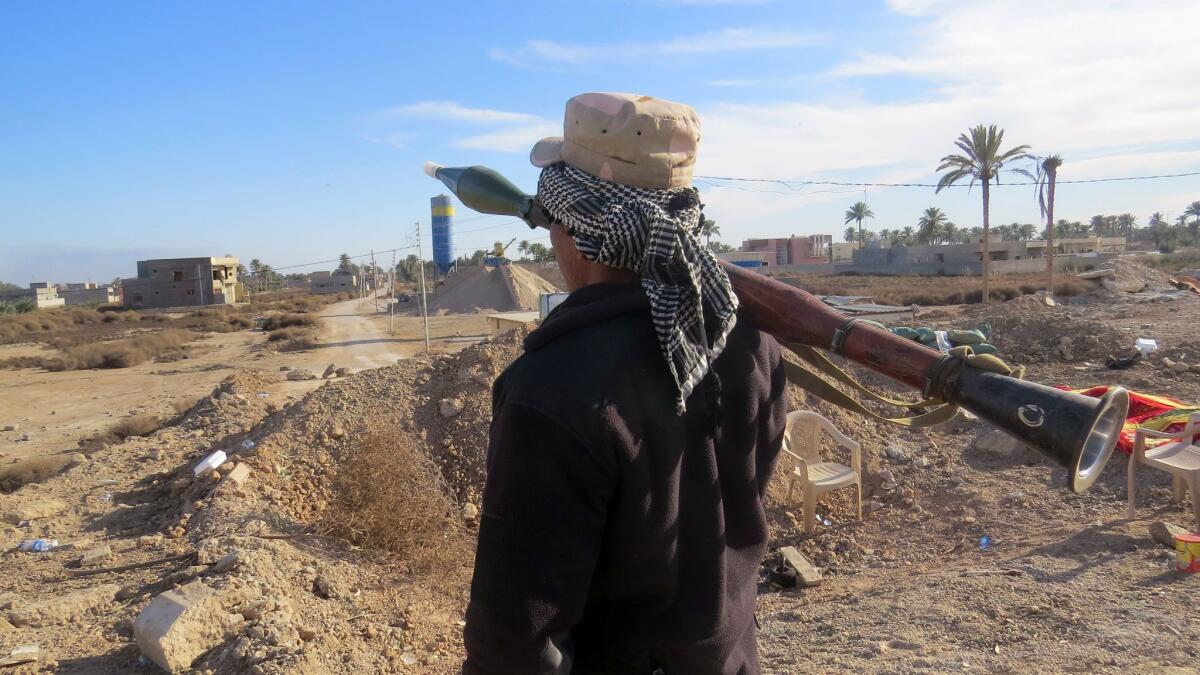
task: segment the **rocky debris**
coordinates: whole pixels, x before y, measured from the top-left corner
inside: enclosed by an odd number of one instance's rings
[[[22,605],[9,611],[6,619],[16,627],[39,627],[72,623],[88,611],[108,604],[113,601],[120,588],[118,584],[104,584],[76,591],[57,597],[44,599],[29,605]]]
[[[252,470],[247,464],[239,462],[221,480],[222,485],[228,485],[234,489],[240,489],[244,486],[250,475]]]
[[[314,579],[312,588],[313,594],[322,599],[331,600],[342,599],[350,597],[350,594],[337,579],[327,575],[319,575]]]
[[[349,376],[350,372],[349,368],[345,367],[340,367],[336,369],[335,374],[338,378]]]
[[[909,462],[910,460],[908,453],[901,448],[894,445],[888,445],[885,450],[885,454],[892,462],[900,464]]]
[[[335,375],[337,369],[334,363],[330,363],[326,368],[323,373],[321,377],[327,379]]]
[[[1011,458],[1025,452],[1024,445],[998,429],[994,429],[980,434],[974,441],[973,447],[976,451],[998,457]]]
[[[1172,550],[1176,549],[1176,535],[1183,534],[1189,533],[1187,529],[1171,523],[1163,521],[1156,521],[1150,525],[1149,531],[1152,538],[1160,544]]]
[[[218,574],[227,572],[233,569],[239,564],[241,556],[241,552],[235,550],[222,558],[212,565],[211,571]]]
[[[103,563],[111,560],[113,556],[113,552],[110,545],[106,544],[90,549],[83,554],[79,561],[79,566],[83,568],[94,567],[99,567]]]
[[[65,502],[59,499],[47,496],[33,495],[21,499],[14,504],[7,506],[0,506],[0,521],[6,522],[15,525],[25,521],[34,521],[54,517],[68,510]]]
[[[133,621],[134,638],[142,654],[168,672],[174,673],[189,669],[199,656],[222,642],[238,623],[237,615],[228,613],[220,595],[202,581],[194,581],[177,589],[164,592],[153,599]]]
[[[303,381],[317,379],[317,376],[310,371],[303,369],[295,369],[288,372],[285,378],[290,381]]]
[[[457,399],[442,399],[439,403],[439,413],[442,417],[447,418],[453,417],[459,414],[463,408],[463,403]]]

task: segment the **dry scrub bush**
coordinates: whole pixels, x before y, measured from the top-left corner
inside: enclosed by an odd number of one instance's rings
[[[97,368],[122,368],[134,366],[152,359],[172,350],[178,350],[193,340],[195,334],[182,330],[170,329],[160,332],[143,335],[128,339],[76,346],[68,349],[63,356],[44,359],[44,366],[47,370],[56,371]]]
[[[44,367],[45,357],[39,356],[21,356],[17,357],[10,357],[6,359],[0,360],[0,369],[9,369],[40,368]]]
[[[131,416],[119,421],[110,427],[107,431],[122,440],[132,436],[148,436],[162,427],[162,421],[155,416],[142,414]]]
[[[41,482],[62,472],[71,463],[71,457],[68,453],[30,458],[4,465],[0,465],[0,493],[10,493],[27,484]]]
[[[412,443],[407,433],[397,430],[368,432],[355,440],[349,452],[343,456],[333,487],[334,500],[323,516],[323,528],[368,550],[393,554],[419,573],[445,572],[464,565],[471,551],[471,539],[461,523],[460,510],[436,463]]]
[[[302,328],[292,327],[286,327],[273,330],[268,334],[268,342],[290,341],[295,340],[304,336],[310,335],[309,331]]]
[[[262,327],[266,331],[272,331],[283,328],[292,327],[308,327],[315,326],[317,322],[314,318],[305,313],[281,313],[268,315],[264,321]]]
[[[42,310],[27,314],[6,315],[0,316],[0,340],[5,341],[30,337],[44,332],[57,331],[105,322],[108,315],[90,308],[72,308],[68,309],[54,309]]]
[[[138,436],[147,436],[157,431],[165,425],[165,421],[152,415],[132,415],[115,423],[104,431],[88,438],[81,439],[78,443],[80,449],[86,452],[93,452],[102,448],[107,445],[121,442],[128,438]]]

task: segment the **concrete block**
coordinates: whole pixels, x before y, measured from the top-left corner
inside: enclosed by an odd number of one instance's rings
[[[62,513],[67,509],[66,503],[58,499],[42,496],[33,496],[24,499],[16,504],[0,508],[0,520],[16,525],[26,520],[37,520],[52,517]]]
[[[820,571],[802,554],[794,547],[789,546],[779,549],[785,563],[797,571],[797,582],[800,586],[809,587],[820,585],[822,579]]]
[[[200,655],[221,643],[237,624],[234,616],[225,611],[219,595],[201,581],[195,581],[175,590],[165,592],[154,598],[133,622],[134,639],[143,654],[166,671],[173,673],[186,671]]]
[[[84,553],[79,561],[80,567],[97,567],[113,558],[112,548],[106,544],[90,549]]]
[[[337,369],[335,365],[331,363],[327,367],[322,374],[322,378],[329,378],[335,375]]]
[[[4,426],[4,431],[18,431],[20,428],[19,424],[9,424]]]
[[[224,478],[221,482],[221,485],[228,485],[235,489],[240,489],[247,481],[251,473],[251,469],[247,464],[241,463],[237,463],[234,467]]]
[[[41,600],[35,604],[20,607],[10,611],[7,618],[15,626],[37,628],[47,626],[70,624],[90,610],[111,603],[120,589],[118,584],[105,584],[53,598]]]
[[[18,646],[11,651],[9,656],[0,659],[0,667],[11,666],[39,661],[40,655],[40,647],[36,644],[26,644]]]

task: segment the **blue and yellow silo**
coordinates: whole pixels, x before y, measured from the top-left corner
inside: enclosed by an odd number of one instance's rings
[[[433,261],[439,273],[444,275],[449,271],[455,260],[453,247],[452,228],[454,213],[454,207],[450,197],[443,194],[431,198],[432,234]]]

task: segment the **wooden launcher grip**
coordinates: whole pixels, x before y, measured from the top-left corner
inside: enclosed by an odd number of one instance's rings
[[[722,266],[730,279],[742,309],[760,330],[772,335],[782,342],[795,342],[831,351],[838,332],[846,329],[851,318],[830,307],[808,292],[722,260]],[[869,324],[859,322],[843,335],[837,353],[849,360],[919,390],[927,389],[927,379],[935,373],[945,356],[938,352]]]

